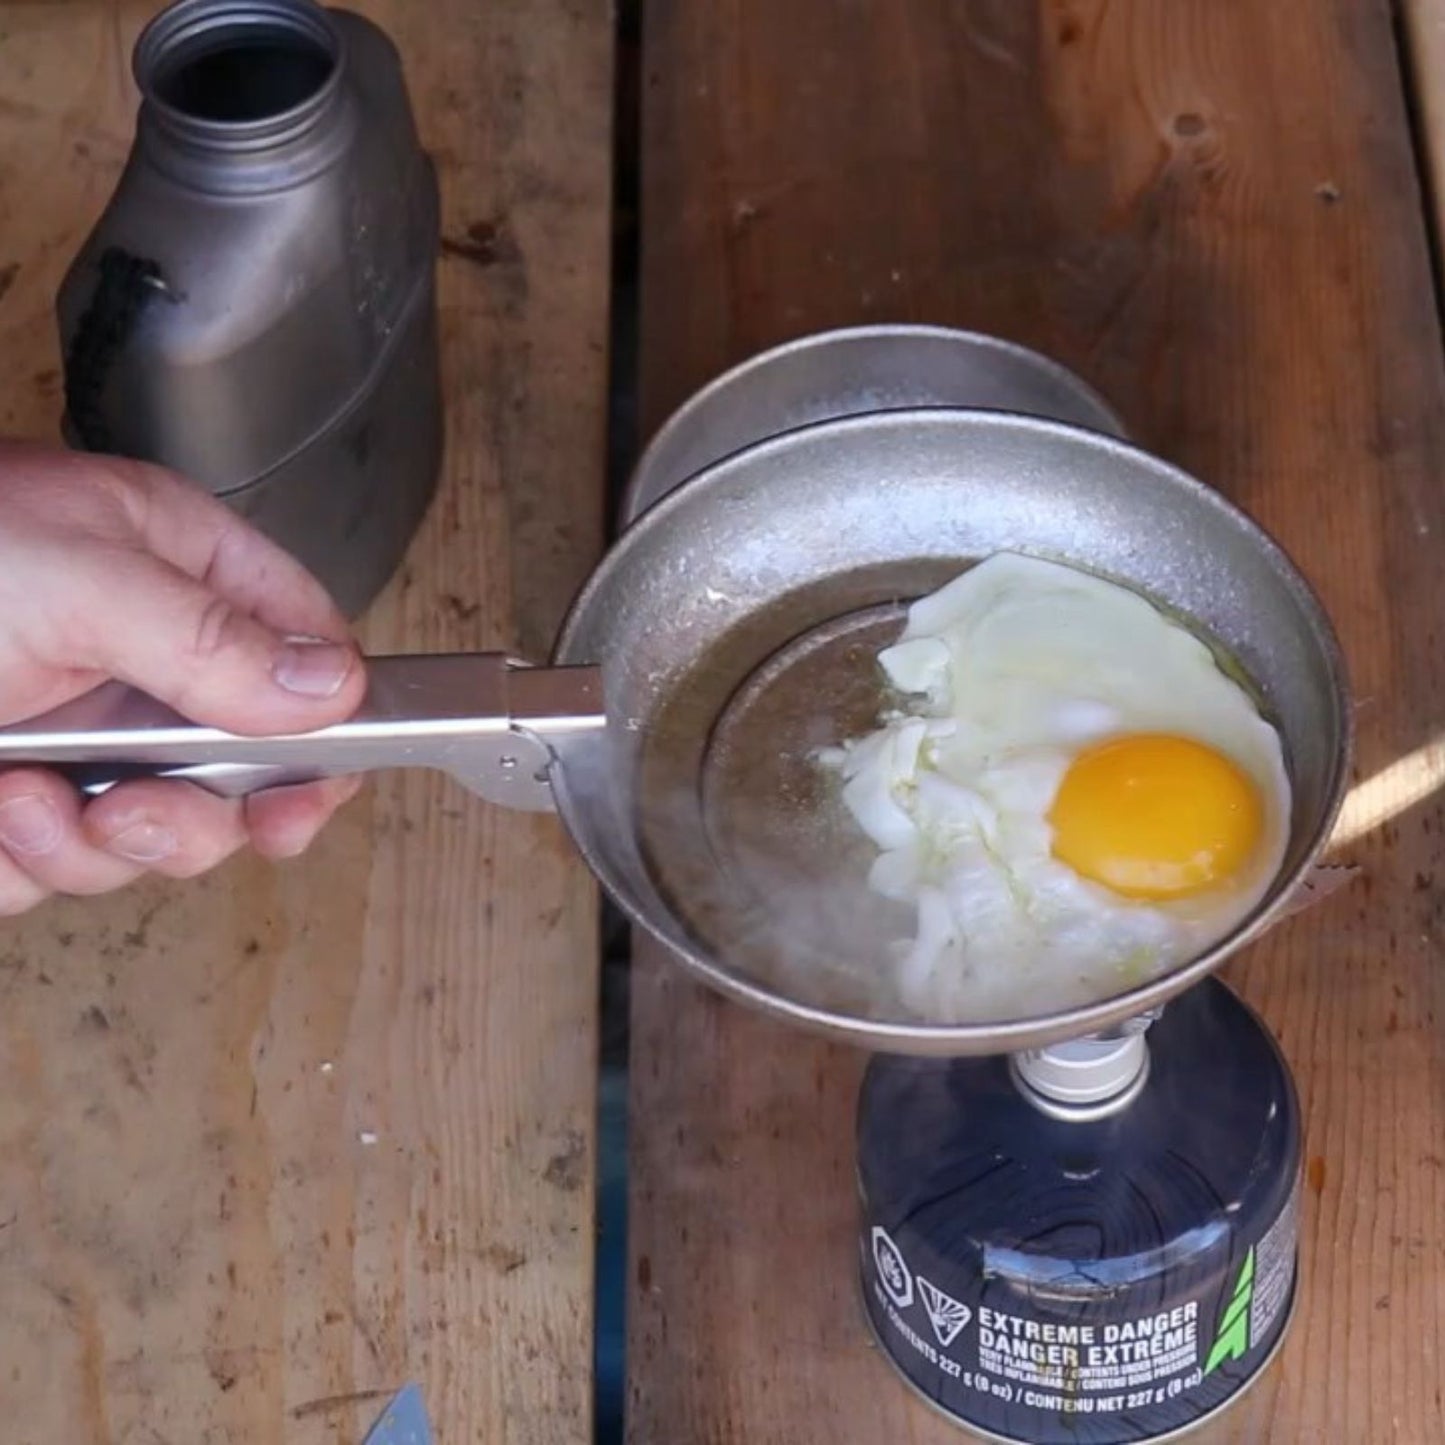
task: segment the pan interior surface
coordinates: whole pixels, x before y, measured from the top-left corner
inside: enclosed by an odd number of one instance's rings
[[[696,676],[673,693],[643,751],[638,826],[644,857],[663,894],[698,936],[749,978],[803,1001],[862,1017],[901,1017],[901,1005],[889,997],[887,959],[896,940],[910,936],[912,911],[873,894],[866,884],[874,849],[843,808],[838,780],[820,762],[820,752],[873,727],[884,699],[875,658],[903,627],[904,607],[885,602],[834,617],[789,641],[726,696],[709,682],[730,673],[704,659]]]
[[[1090,1030],[1152,1005],[1201,975],[1254,933],[1312,861],[1339,804],[1349,738],[1335,639],[1313,596],[1277,547],[1220,496],[1134,447],[1059,424],[999,414],[929,409],[826,423],[732,456],[664,500],[625,534],[576,603],[558,648],[558,661],[599,661],[614,723],[589,756],[564,757],[560,807],[586,859],[626,909],[714,986],[803,1024],[874,1046],[921,1052],[985,1052]],[[873,894],[865,880],[875,851],[843,809],[837,779],[819,762],[819,751],[873,728],[885,698],[876,654],[899,635],[908,604],[1000,550],[1065,562],[1131,586],[1191,627],[1247,677],[1284,744],[1294,809],[1285,864],[1260,909],[1206,955],[1163,977],[1084,997],[1061,980],[1009,1017],[911,1018],[889,989],[889,945],[911,936],[912,911]]]

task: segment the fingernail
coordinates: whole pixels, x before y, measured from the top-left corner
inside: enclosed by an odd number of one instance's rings
[[[60,813],[50,800],[39,794],[24,794],[0,804],[0,843],[13,852],[28,855],[40,855],[52,851],[61,840],[62,824]]]
[[[304,637],[289,637],[278,654],[273,667],[273,678],[282,689],[304,697],[320,699],[332,697],[341,689],[354,664],[354,655],[351,649],[337,643]]]
[[[179,846],[175,833],[161,825],[150,822],[140,822],[124,829],[104,842],[106,849],[130,861],[147,864],[160,861],[174,854]]]

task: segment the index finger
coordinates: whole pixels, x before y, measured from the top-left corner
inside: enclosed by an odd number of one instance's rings
[[[279,632],[346,641],[352,636],[349,624],[322,584],[294,557],[209,493],[162,468],[136,463],[127,468],[134,480],[132,519],[146,548],[201,582],[241,610]]]

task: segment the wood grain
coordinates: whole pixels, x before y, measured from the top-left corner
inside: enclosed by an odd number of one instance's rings
[[[1438,238],[1445,233],[1445,4],[1440,0],[1399,0],[1398,13],[1406,77],[1410,93],[1423,185],[1434,228],[1437,289],[1445,280]]]
[[[1217,485],[1273,530],[1317,585],[1344,638],[1359,704],[1358,772],[1366,778],[1438,738],[1445,722],[1438,582],[1445,507],[1438,471],[1445,435],[1445,373],[1389,9],[1383,0],[1304,0],[1288,6],[1141,0],[929,4],[660,0],[645,12],[642,399],[649,428],[707,377],[758,348],[813,329],[868,320],[921,320],[995,331],[1052,353],[1101,389],[1145,443]],[[956,1439],[955,1431],[912,1400],[865,1341],[855,1298],[852,1115],[862,1060],[715,1001],[649,952],[635,977],[630,1436],[640,1445]],[[1445,1289],[1441,794],[1395,772],[1383,792],[1400,813],[1348,848],[1364,879],[1281,927],[1228,971],[1277,1032],[1297,1074],[1307,1119],[1302,1310],[1277,1367],[1200,1442],[1434,1441],[1445,1435],[1439,1371]]]
[[[419,1379],[440,1441],[579,1442],[590,1438],[596,978],[595,892],[555,821],[494,812],[437,778],[381,777],[303,862],[277,869],[244,859],[197,885],[144,887],[108,901],[60,902],[0,931],[0,1401],[19,1445],[356,1442],[396,1386]],[[539,655],[601,541],[612,23],[605,4],[370,1],[362,7],[388,29],[404,55],[422,135],[439,163],[446,243],[440,274],[448,432],[444,488],[401,574],[364,623],[372,650],[511,646]],[[6,432],[54,437],[61,398],[50,305],[65,264],[110,191],[128,146],[134,105],[127,52],[151,4],[0,4],[0,424]]]

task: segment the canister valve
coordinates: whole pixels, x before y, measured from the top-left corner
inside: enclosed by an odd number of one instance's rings
[[[1131,1019],[1109,1034],[1090,1035],[1010,1055],[1010,1073],[1024,1097],[1046,1114],[1065,1121],[1090,1122],[1126,1108],[1140,1094],[1149,1074],[1149,1055],[1145,1034],[1158,1012]]]

